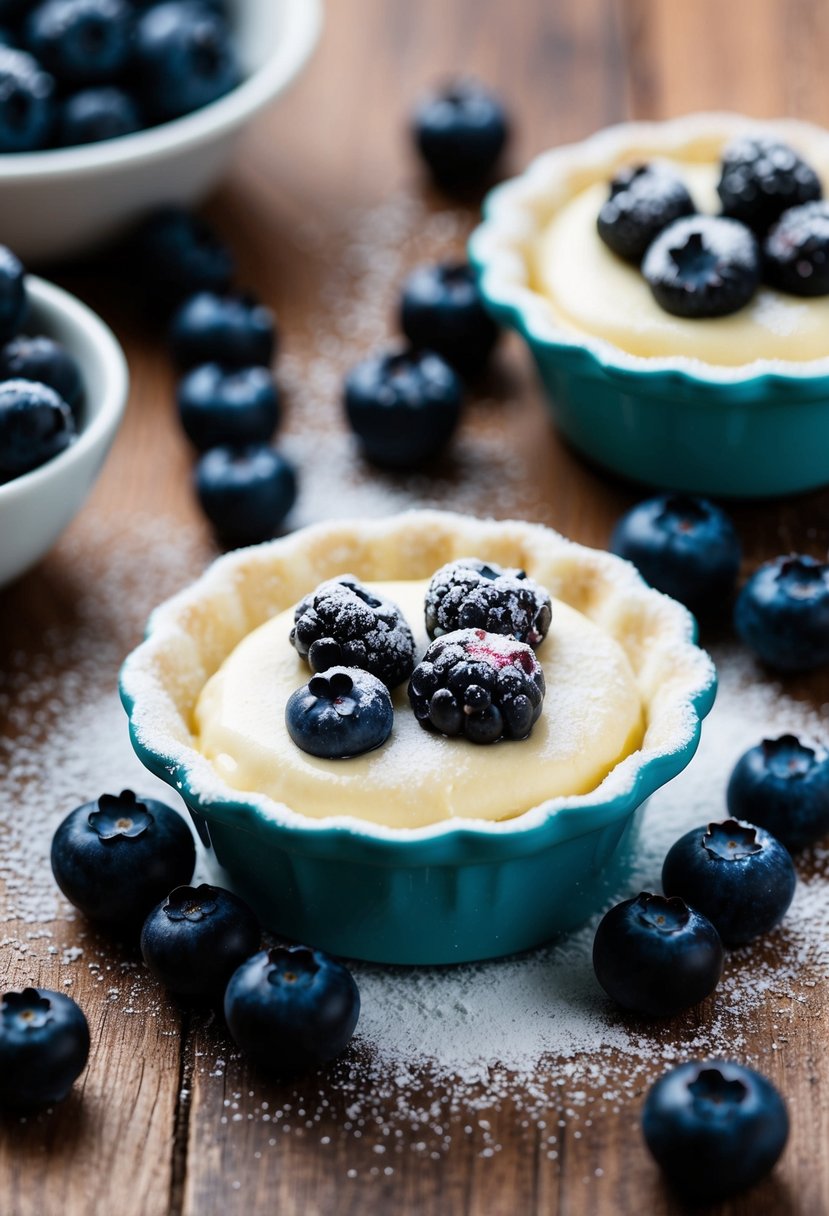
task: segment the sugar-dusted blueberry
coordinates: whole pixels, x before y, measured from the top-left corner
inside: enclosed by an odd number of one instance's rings
[[[829,202],[817,201],[791,208],[783,213],[767,235],[763,244],[764,276],[767,282],[782,291],[805,297],[829,295]]]
[[[677,841],[668,852],[662,869],[662,886],[667,895],[680,897],[709,919],[727,945],[734,946],[744,944],[776,927],[784,916],[794,896],[796,875],[791,856],[782,844],[762,828],[732,819],[693,828]]]
[[[485,562],[475,558],[462,558],[446,564],[432,576],[425,598],[425,627],[431,639],[461,629],[476,628],[514,638],[535,648],[542,642],[548,631],[552,620],[552,605],[549,593],[520,569],[504,568],[493,562]]]
[[[676,220],[661,232],[649,246],[642,262],[641,270],[658,305],[669,313],[686,318],[720,317],[736,312],[747,304],[754,294],[761,278],[761,260],[757,240],[749,229],[735,220],[721,217],[697,215]]]
[[[787,734],[775,739],[766,739],[744,753],[733,770],[727,788],[727,803],[730,816],[761,826],[791,851],[799,850],[829,835],[829,750],[819,742],[804,743],[793,735]]]
[[[265,444],[241,446],[221,446],[210,449],[198,460],[195,473],[196,492],[202,509],[220,538],[226,543],[237,546],[259,543],[272,537],[292,508],[296,498],[297,480],[294,466],[277,451]]]
[[[85,88],[69,96],[59,107],[56,134],[58,144],[65,146],[76,146],[117,138],[138,131],[142,126],[141,116],[134,100],[125,90],[112,85]]]
[[[480,629],[462,629],[442,636],[432,642],[409,680],[408,695],[416,718],[422,727],[449,736],[462,736],[475,744],[490,744],[502,739],[520,740],[529,736],[542,711],[545,692],[544,672],[531,647],[514,639]]]
[[[36,59],[24,51],[10,47],[0,46],[0,154],[37,150],[46,145],[50,137],[55,116],[55,80],[48,72],[44,71]]]
[[[401,329],[414,347],[436,351],[462,376],[470,378],[479,374],[487,362],[498,337],[498,327],[485,309],[472,268],[466,262],[418,266],[407,277],[402,290],[400,305]]]
[[[598,927],[593,944],[593,963],[596,976],[604,991],[623,1008],[647,1017],[671,1017],[699,1003],[713,992],[721,977],[724,956],[722,943],[715,927],[706,917],[679,898],[643,892],[636,897],[617,904],[604,917]]]
[[[597,220],[597,227],[600,238],[617,255],[638,265],[641,261],[648,247],[659,233],[675,220],[694,213],[696,209],[688,189],[678,175],[660,161],[626,166],[616,172],[609,184],[609,196],[600,209]]]
[[[829,565],[806,555],[790,555],[776,558],[762,565],[742,588],[735,605],[734,622],[737,635],[767,665],[782,672],[794,673],[812,670],[829,662]]]
[[[313,672],[318,673],[335,666],[358,667],[375,676],[392,689],[410,676],[414,665],[414,639],[410,628],[397,604],[368,590],[353,575],[345,574],[321,584],[297,605],[290,641],[300,655],[307,660]]]
[[[148,969],[168,990],[182,997],[201,998],[222,994],[232,973],[260,947],[260,928],[256,916],[243,900],[228,890],[203,883],[197,887],[178,886],[146,917],[141,934],[141,951]]]
[[[381,680],[360,668],[336,666],[313,676],[309,682],[295,691],[288,699],[285,710],[285,723],[289,736],[302,751],[321,758],[338,760],[351,758],[382,746],[391,734],[394,718],[393,708],[388,688]]]
[[[0,483],[39,467],[65,450],[76,439],[76,428],[71,409],[53,389],[44,384],[26,380],[8,380],[0,383]]]
[[[671,1185],[685,1198],[698,1202],[717,1202],[752,1186],[769,1173],[785,1149],[789,1130],[788,1112],[781,1096],[769,1080],[752,1069],[728,1060],[692,1061],[670,1069],[649,1090],[642,1113],[642,1129],[647,1146]]]
[[[91,919],[115,925],[131,926],[140,921],[174,887],[190,881],[195,864],[195,847],[191,833],[183,817],[165,804],[151,799],[138,799],[132,790],[123,790],[120,795],[103,794],[98,800],[79,806],[62,821],[52,840],[51,861],[54,877],[65,897]]]
[[[341,963],[321,951],[301,946],[283,946],[261,952],[242,965],[231,978],[225,995],[224,1012],[228,1027],[236,1044],[261,1070],[279,1075],[294,1075],[318,1068],[343,1052],[354,1034],[360,1011],[360,994],[352,975]]]
[[[415,108],[412,123],[413,136],[420,153],[435,180],[443,187],[452,190],[478,187],[491,176],[507,142],[509,131],[509,121],[503,104],[491,91],[474,79],[460,79],[425,96]]]
[[[148,112],[158,121],[173,119],[205,106],[225,95],[240,82],[241,74],[237,56],[227,23],[207,6],[186,0],[167,0],[152,7],[139,17],[136,25],[134,63],[140,96]]]
[[[614,529],[610,544],[611,551],[632,562],[650,585],[680,601],[697,613],[720,609],[733,590],[741,559],[741,547],[734,525],[724,510],[707,500],[686,495],[672,494],[658,496],[639,503],[621,517]]]
[[[28,986],[21,991],[8,991],[0,999],[0,1107],[7,1109],[32,1109],[64,1100],[87,1063],[90,1045],[90,1036],[87,1020],[78,1005],[66,994]]]
[[[200,292],[223,293],[228,289],[235,269],[235,262],[231,250],[207,221],[187,209],[171,205],[152,211],[133,232],[130,243],[133,263],[138,274],[162,299],[175,303]]]
[[[50,387],[68,404],[77,422],[84,390],[80,368],[76,360],[64,346],[45,336],[30,336],[21,334],[0,347],[0,381],[14,379],[37,381]]]
[[[821,199],[822,193],[820,180],[812,167],[788,145],[775,139],[759,136],[742,135],[727,144],[722,154],[720,179],[717,188],[724,214],[745,224],[761,238],[787,208]]]
[[[265,443],[272,437],[279,420],[279,397],[277,385],[269,369],[261,366],[225,369],[215,362],[198,366],[187,373],[180,382],[177,393],[179,415],[184,431],[195,446],[202,450],[225,444],[231,445]]]
[[[277,347],[274,314],[251,295],[242,293],[219,294],[212,291],[200,291],[183,302],[173,315],[170,326],[169,339],[174,358],[181,367],[188,368],[202,363],[216,362],[227,367],[269,366]]]
[[[76,86],[112,81],[123,71],[130,57],[132,32],[132,15],[129,4],[122,0],[42,0],[29,14],[26,20],[24,34],[27,48],[63,85]]]
[[[19,259],[7,247],[0,245],[0,341],[5,342],[15,336],[26,315],[27,305],[27,296],[25,284],[25,271]]]
[[[377,465],[391,469],[414,468],[435,457],[450,439],[460,419],[462,400],[462,387],[457,375],[445,360],[433,352],[405,349],[389,351],[367,358],[352,368],[346,379],[344,396],[347,418],[367,458]]]

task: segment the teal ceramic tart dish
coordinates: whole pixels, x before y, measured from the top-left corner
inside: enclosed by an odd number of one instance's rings
[[[136,753],[149,769],[181,794],[225,881],[251,902],[267,928],[343,956],[390,963],[440,964],[492,957],[528,948],[583,923],[624,880],[643,803],[684,768],[695,753],[702,720],[714,701],[715,675],[710,658],[696,645],[694,620],[683,607],[645,585],[631,565],[609,554],[584,548],[539,525],[478,519],[434,511],[415,511],[387,519],[331,522],[219,558],[195,584],[154,611],[143,643],[129,656],[122,669],[121,692]],[[403,702],[395,700],[395,726],[386,748],[398,748],[400,795],[377,800],[365,781],[331,797],[331,814],[296,793],[290,805],[226,775],[227,756],[207,754],[203,714],[207,690],[255,642],[323,581],[348,572],[367,584],[427,580],[445,563],[470,556],[524,570],[553,596],[553,622],[546,642],[557,657],[547,672],[548,739],[595,727],[613,697],[619,671],[635,697],[635,731],[621,753],[589,788],[573,793],[558,789],[527,809],[513,804],[533,738],[484,746],[428,733],[415,724],[413,752],[407,752]],[[496,787],[510,811],[498,818],[444,817],[429,804],[403,796],[416,779],[420,748],[434,748],[450,782],[464,764],[464,781]],[[355,760],[322,761],[302,756],[312,775],[337,780]],[[580,711],[564,715],[568,680],[590,672]],[[284,706],[275,702],[272,716],[255,714],[257,731],[284,732]],[[268,696],[268,649],[251,675]],[[606,680],[595,654],[614,655]],[[596,639],[578,654],[569,637]],[[291,650],[286,663],[301,662]]]
[[[520,333],[535,360],[549,409],[562,435],[590,460],[627,478],[661,488],[728,497],[769,497],[806,491],[829,483],[829,332],[827,300],[788,296],[761,286],[752,304],[730,317],[686,322],[677,347],[672,349],[667,314],[650,329],[640,323],[639,305],[647,293],[643,283],[630,298],[617,291],[619,276],[634,274],[597,242],[594,218],[612,175],[622,167],[664,160],[686,172],[704,210],[717,211],[714,173],[726,143],[741,135],[783,140],[813,166],[829,195],[829,132],[796,121],[754,121],[732,114],[699,114],[661,123],[630,123],[610,128],[577,144],[559,147],[538,157],[522,175],[495,189],[486,199],[483,222],[471,237],[470,252],[485,302],[496,320]],[[593,329],[586,316],[581,266],[592,285],[600,323]],[[747,340],[746,322],[757,326],[753,343]],[[566,275],[572,263],[572,293],[568,299]],[[608,271],[606,284],[599,278],[602,266]]]

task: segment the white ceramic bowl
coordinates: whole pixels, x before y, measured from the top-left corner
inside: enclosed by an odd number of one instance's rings
[[[123,416],[128,390],[128,372],[125,357],[114,335],[92,311],[67,292],[36,277],[26,277],[30,308],[25,332],[44,334],[63,344],[79,363],[84,386],[84,400],[81,429],[78,439],[60,455],[33,471],[0,486],[0,587],[8,583],[39,561],[77,512],[96,479]]]
[[[182,118],[117,139],[72,148],[0,155],[0,211],[3,241],[25,262],[73,257],[109,239],[146,211],[163,203],[193,204],[205,195],[220,177],[232,152],[235,139],[251,118],[288,86],[310,55],[322,26],[322,0],[229,0],[229,8],[245,77],[240,85],[218,101]]]

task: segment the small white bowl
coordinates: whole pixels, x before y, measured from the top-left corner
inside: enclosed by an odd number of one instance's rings
[[[26,281],[30,305],[25,332],[47,335],[63,345],[77,359],[85,389],[80,434],[70,447],[42,466],[0,486],[0,586],[7,584],[37,562],[48,550],[79,509],[95,481],[120,424],[127,399],[129,378],[125,356],[111,331],[89,308],[61,289],[30,274]]]
[[[219,100],[180,119],[120,138],[71,148],[0,155],[0,214],[2,218],[2,239],[25,263],[75,256],[113,237],[144,212],[164,203],[194,204],[208,192],[224,171],[238,134],[253,116],[288,87],[311,53],[322,26],[322,0],[230,0],[231,21],[245,76],[241,84]]]

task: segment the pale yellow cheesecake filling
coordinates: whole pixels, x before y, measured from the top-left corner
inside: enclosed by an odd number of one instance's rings
[[[394,693],[395,722],[391,738],[380,749],[349,760],[320,760],[301,751],[289,738],[284,721],[285,704],[292,692],[310,679],[310,671],[288,641],[294,609],[281,613],[245,637],[203,688],[194,712],[193,730],[201,750],[224,782],[241,791],[264,794],[298,812],[316,818],[347,815],[397,828],[413,828],[453,818],[498,820],[513,817],[553,797],[589,793],[617,763],[639,747],[644,729],[643,703],[627,656],[615,640],[579,612],[554,599],[552,629],[536,652],[545,672],[547,691],[542,714],[528,739],[480,746],[428,732],[417,723],[408,701],[405,684]],[[429,643],[422,623],[426,581],[368,583],[369,587],[398,603],[414,632],[419,659]]]
[[[670,315],[656,303],[639,269],[615,255],[599,238],[596,225],[598,213],[608,195],[609,169],[606,177],[578,191],[556,211],[539,238],[535,250],[534,287],[548,298],[559,326],[578,334],[600,337],[631,354],[648,357],[687,356],[721,366],[737,366],[760,359],[807,361],[829,356],[829,297],[805,298],[789,295],[761,286],[747,306],[727,318],[687,319]],[[720,170],[715,162],[699,164],[661,157],[684,179],[700,212],[720,212],[715,188]],[[805,151],[827,189],[827,165]]]

